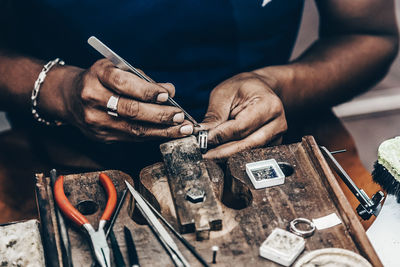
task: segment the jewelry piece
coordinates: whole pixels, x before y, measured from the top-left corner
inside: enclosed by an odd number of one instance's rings
[[[290,222],[290,231],[295,234],[302,237],[307,237],[312,236],[316,228],[313,222],[305,218],[296,218]],[[300,223],[308,225],[309,230],[301,230],[296,227],[297,223],[298,225]]]
[[[199,143],[201,153],[206,153],[207,149],[208,133],[208,131],[206,130],[200,130],[198,134],[198,145]]]
[[[117,109],[118,103],[120,96],[116,96],[112,95],[109,99],[107,103],[107,113],[112,116],[117,117],[119,116]]]
[[[31,100],[31,111],[33,116],[35,120],[48,126],[52,125],[55,126],[59,126],[63,124],[63,122],[56,120],[52,122],[46,120],[39,115],[36,109],[37,107],[37,102],[39,94],[39,91],[47,75],[47,74],[53,66],[57,64],[61,65],[65,65],[65,62],[59,59],[59,58],[55,58],[57,59],[50,61],[46,64],[45,64],[38,77],[34,84],[34,87],[32,91]]]

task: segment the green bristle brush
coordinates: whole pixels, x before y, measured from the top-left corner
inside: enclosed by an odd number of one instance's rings
[[[372,171],[373,180],[380,185],[389,194],[396,196],[398,204],[400,201],[400,136],[387,140],[381,143],[378,149],[378,159],[375,163],[373,173]]]

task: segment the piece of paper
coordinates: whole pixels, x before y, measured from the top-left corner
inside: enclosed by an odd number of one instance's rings
[[[317,229],[320,230],[332,227],[337,225],[341,223],[341,221],[339,217],[338,217],[336,213],[332,213],[332,214],[319,218],[314,219],[312,220]]]

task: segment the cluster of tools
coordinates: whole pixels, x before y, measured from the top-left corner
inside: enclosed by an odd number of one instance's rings
[[[55,170],[53,169],[50,174],[52,179],[54,181],[54,198],[60,210],[67,218],[85,231],[89,238],[92,250],[98,264],[103,267],[111,266],[110,263],[110,252],[106,238],[110,237],[111,242],[116,262],[118,266],[125,266],[119,247],[112,229],[121,207],[125,199],[127,191],[125,190],[117,206],[117,193],[114,185],[111,179],[104,173],[100,173],[99,178],[100,182],[107,192],[108,200],[104,211],[101,217],[97,231],[93,227],[89,222],[88,219],[71,204],[65,194],[63,185],[64,181],[63,175],[58,178]],[[66,256],[65,259],[65,266],[72,266],[72,261],[71,252],[68,235],[65,225],[60,227],[62,242]],[[129,255],[131,265],[138,265],[137,255],[132,242],[132,238],[128,228],[125,228],[125,239],[127,240],[127,244]],[[65,224],[62,217],[58,212],[58,218],[59,224]]]
[[[51,176],[54,181],[54,198],[60,211],[71,221],[83,230],[89,238],[92,251],[98,265],[102,267],[111,267],[110,250],[108,246],[107,239],[109,236],[115,263],[117,267],[126,266],[114,233],[112,229],[121,208],[125,200],[128,190],[132,195],[135,200],[136,207],[138,208],[161,243],[170,256],[175,265],[184,267],[191,266],[185,258],[171,236],[158,220],[159,218],[170,230],[185,246],[200,262],[204,267],[209,265],[196,250],[182,235],[178,233],[168,221],[144,198],[125,180],[127,188],[123,192],[117,206],[117,194],[116,189],[111,179],[104,173],[99,173],[99,180],[106,191],[108,198],[106,206],[100,219],[99,225],[96,231],[86,217],[73,206],[66,197],[63,186],[64,180],[64,176],[59,176],[56,180],[57,172],[53,169],[51,172]],[[129,262],[129,266],[139,266],[139,260],[131,232],[127,226],[124,226],[124,230],[126,245],[128,249]],[[72,259],[68,235],[66,232],[61,234],[65,252],[67,256],[65,266],[72,266]],[[213,247],[213,262],[216,263],[216,253],[219,247]],[[59,223],[64,224],[63,217],[59,215]],[[59,229],[66,230],[65,225]],[[91,266],[95,266],[94,262]]]

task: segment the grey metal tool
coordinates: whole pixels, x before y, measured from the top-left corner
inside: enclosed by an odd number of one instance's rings
[[[100,40],[93,36],[88,39],[89,46],[90,45],[101,54],[106,58],[110,60],[117,68],[134,73],[136,75],[140,78],[150,83],[155,83],[155,81],[139,72],[139,71],[126,61],[117,54],[103,43]],[[199,126],[195,119],[178,104],[175,100],[168,96],[168,102],[172,105],[180,109],[184,114],[188,120],[192,122],[195,126]]]
[[[202,264],[203,266],[208,267],[209,267],[208,263],[207,263],[191,244],[180,234],[175,229],[153,206],[144,198],[143,199],[146,203],[160,220],[170,229],[173,233],[185,246]]]
[[[128,189],[124,189],[120,199],[108,226],[105,231],[106,238],[107,238],[111,235],[112,229],[121,209],[127,195]],[[115,243],[114,241],[112,241],[112,245],[113,253],[119,254],[116,258],[115,256],[117,263],[116,261],[117,266],[123,266],[124,262],[122,258],[118,258],[121,253],[120,249],[115,239]],[[91,267],[95,267],[97,262],[93,262],[91,266]],[[115,252],[114,253],[115,250],[119,250]]]
[[[352,193],[357,199],[361,203],[356,209],[359,216],[364,220],[368,220],[372,215],[376,216],[380,213],[382,206],[382,202],[384,199],[384,193],[381,191],[376,192],[372,197],[372,199],[368,197],[364,190],[357,187],[357,186],[351,178],[345,171],[332,155],[326,147],[320,145],[320,149],[324,157],[328,160],[328,164],[331,165],[338,175],[343,181]]]
[[[58,207],[55,207],[58,226],[62,243],[62,254],[63,254],[62,258],[63,266],[68,267],[73,267],[72,260],[70,242],[67,228],[63,217]],[[52,186],[54,186],[54,184],[57,179],[57,173],[56,169],[52,169],[50,172],[50,178]]]
[[[106,229],[107,229],[105,232],[107,238],[109,236],[110,232],[111,231],[118,216],[124,202],[127,195],[128,190],[126,189],[124,189],[122,194],[115,211],[114,212],[113,216],[111,218],[109,225]]]
[[[151,228],[156,234],[160,241],[164,246],[167,251],[170,255],[176,266],[180,266],[189,267],[190,265],[183,255],[174,241],[167,231],[157,219],[157,218],[150,208],[146,203],[141,195],[125,180],[125,182],[135,201],[137,206],[146,220],[149,224]]]

